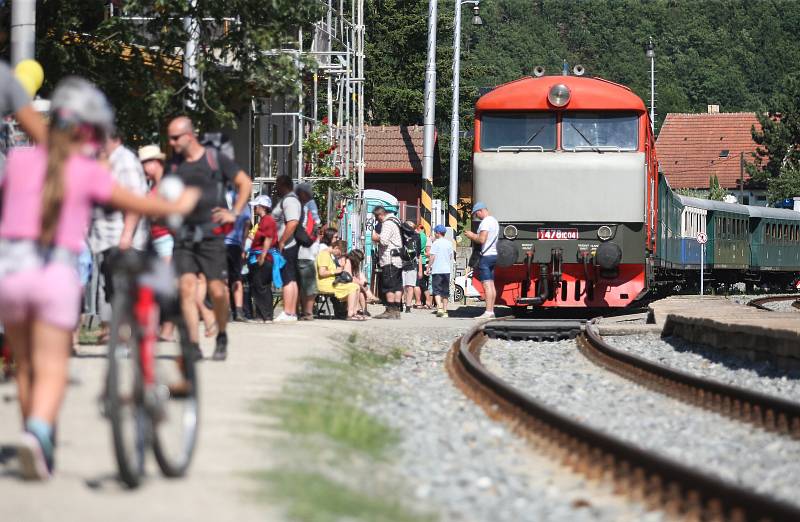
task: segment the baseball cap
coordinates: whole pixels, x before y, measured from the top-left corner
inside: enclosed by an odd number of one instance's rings
[[[441,225],[437,225],[434,229],[434,232],[440,234],[445,234],[446,232],[446,227],[440,224]]]
[[[148,145],[141,147],[138,151],[138,155],[140,162],[143,162],[151,160],[156,159],[163,161],[167,158],[164,153],[163,153],[158,145]]]
[[[478,211],[483,209],[487,209],[487,207],[485,203],[478,201],[480,202],[476,202],[473,206],[472,211],[473,214]]]
[[[311,183],[306,182],[298,184],[295,188],[295,192],[303,192],[309,195],[313,195],[312,187]]]
[[[249,203],[253,206],[262,206],[266,208],[272,208],[272,203],[271,198],[267,195],[259,195],[252,201]]]

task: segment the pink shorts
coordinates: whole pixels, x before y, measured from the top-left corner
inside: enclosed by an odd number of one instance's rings
[[[28,320],[36,319],[66,330],[73,330],[77,325],[80,317],[81,295],[81,286],[76,268],[62,263],[53,262],[41,268],[24,270],[6,275],[0,281],[0,322],[7,324],[19,323]]]

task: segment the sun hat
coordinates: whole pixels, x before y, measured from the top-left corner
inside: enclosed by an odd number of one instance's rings
[[[155,159],[163,161],[166,159],[166,155],[163,153],[158,145],[147,145],[142,147],[138,151],[138,155],[140,162],[143,162]]]
[[[484,209],[488,209],[484,202],[477,202],[473,205],[472,212],[473,214],[480,210]]]
[[[446,227],[443,225],[439,224],[434,228],[434,232],[440,234],[446,234]]]
[[[272,208],[272,203],[271,198],[267,195],[259,195],[252,201],[249,203],[253,206],[261,206],[267,208]]]

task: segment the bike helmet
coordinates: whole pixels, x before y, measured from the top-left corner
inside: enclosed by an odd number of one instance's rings
[[[67,128],[72,126],[89,125],[99,130],[106,136],[114,132],[114,110],[103,93],[92,83],[82,78],[76,77],[67,77],[59,82],[51,98],[51,117],[54,125],[63,128]]]

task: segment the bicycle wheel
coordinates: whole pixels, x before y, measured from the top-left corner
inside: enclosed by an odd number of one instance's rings
[[[154,451],[157,462],[163,474],[168,477],[182,477],[190,465],[197,438],[198,420],[198,386],[195,363],[185,324],[179,318],[175,326],[175,340],[171,342],[158,342],[155,368],[158,411],[154,414]]]
[[[130,305],[125,297],[121,296],[115,302],[110,332],[106,389],[106,413],[111,422],[114,448],[121,480],[126,485],[132,489],[138,486],[144,473],[145,452],[149,444],[149,420],[145,409],[143,385],[138,353],[139,337],[139,329],[134,320]]]

